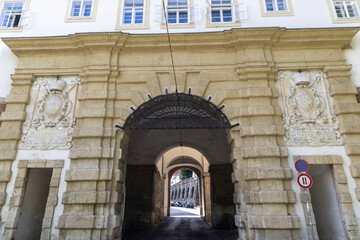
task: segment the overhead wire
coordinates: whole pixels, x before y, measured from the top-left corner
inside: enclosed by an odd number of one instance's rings
[[[170,36],[168,22],[168,17],[166,9],[164,0],[162,0],[162,6],[164,18],[166,29],[168,41],[169,48],[171,60],[172,67],[175,85],[176,91],[176,95],[177,93],[178,94],[178,87],[175,69],[175,67],[173,53]],[[179,124],[179,136],[181,151],[182,158],[184,158],[183,147],[182,138],[182,134],[181,127]],[[176,106],[176,113],[178,116],[178,106]],[[177,102],[179,101],[178,96],[178,95],[177,96]],[[180,124],[180,120],[178,123]]]

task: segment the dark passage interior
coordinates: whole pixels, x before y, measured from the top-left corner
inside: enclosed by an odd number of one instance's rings
[[[310,165],[310,169],[309,174],[313,180],[313,184],[310,190],[312,204],[313,210],[315,217],[316,223],[316,227],[318,234],[320,240],[329,240],[346,239],[342,222],[339,209],[338,202],[336,196],[335,188],[330,165],[318,164],[320,165]]]
[[[46,205],[47,200],[49,192],[50,182],[52,174],[52,169],[29,169],[28,174],[28,178],[23,202],[19,219],[18,226],[15,236],[15,239],[21,240],[25,239],[30,240],[40,239],[41,235],[42,227],[42,223],[45,211]]]

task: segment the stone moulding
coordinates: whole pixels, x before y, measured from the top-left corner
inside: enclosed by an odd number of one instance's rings
[[[64,79],[56,78],[44,78],[40,77],[34,82],[31,93],[31,101],[27,108],[27,118],[23,126],[23,133],[19,147],[21,149],[36,149],[40,150],[61,149],[70,149],[72,145],[72,136],[73,126],[75,125],[74,110],[75,112],[74,103],[76,100],[77,90],[81,80],[77,77],[68,77]]]
[[[286,71],[280,71],[278,75],[282,101],[281,102],[283,113],[284,128],[286,129],[285,140],[287,146],[311,146],[334,145],[339,145],[343,144],[339,130],[339,124],[330,106],[331,100],[325,84],[326,74],[320,71],[316,72]]]

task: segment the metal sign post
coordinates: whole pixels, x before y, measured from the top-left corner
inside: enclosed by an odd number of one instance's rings
[[[314,240],[315,240],[314,232],[311,218],[310,210],[307,194],[307,190],[305,187],[304,189],[306,202],[308,215],[309,219],[310,227],[312,238]]]
[[[308,216],[310,225],[310,229],[312,237],[313,240],[315,240],[315,238],[311,216],[309,202],[308,203],[307,189],[311,187],[313,183],[313,182],[310,176],[306,174],[305,173],[309,171],[309,165],[305,160],[301,159],[300,159],[296,161],[295,166],[296,170],[301,174],[298,176],[297,181],[300,186],[300,187],[304,188],[305,196],[306,203]]]

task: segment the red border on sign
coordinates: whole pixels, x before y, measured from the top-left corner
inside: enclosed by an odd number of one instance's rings
[[[309,167],[310,167],[308,163],[308,162],[303,159],[298,159],[295,163],[295,167],[298,172],[303,172],[307,173],[309,171]],[[307,167],[306,171],[301,171],[297,168],[297,164],[299,161],[304,161],[307,165]]]
[[[300,174],[297,179],[297,181],[300,186],[300,187],[305,188],[310,188],[312,186],[313,182],[312,178],[307,174]],[[310,181],[310,185],[306,187],[302,185],[301,185],[299,180],[301,176],[307,176],[308,177]]]

